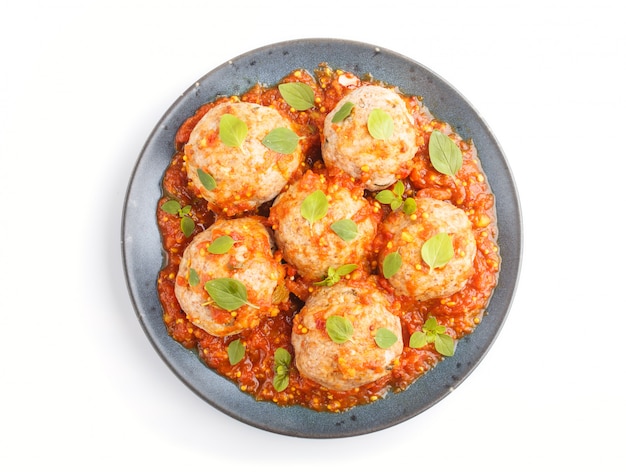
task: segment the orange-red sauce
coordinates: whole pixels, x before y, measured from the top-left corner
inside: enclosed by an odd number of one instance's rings
[[[300,376],[292,362],[288,388],[278,393],[273,386],[275,350],[281,346],[294,355],[290,341],[293,316],[301,306],[308,289],[291,267],[287,267],[292,294],[278,315],[264,319],[257,328],[223,338],[211,336],[188,321],[174,294],[174,286],[179,263],[184,249],[194,236],[211,225],[215,218],[204,200],[195,196],[188,186],[184,160],[183,149],[195,124],[215,103],[231,98],[222,98],[202,106],[182,124],[175,137],[175,154],[163,177],[163,196],[158,205],[157,218],[167,262],[158,277],[158,291],[163,310],[163,319],[169,334],[186,348],[195,350],[206,365],[236,383],[241,390],[260,400],[271,401],[282,406],[299,404],[318,411],[339,411],[379,399],[388,391],[402,391],[442,359],[431,344],[419,349],[409,347],[409,335],[420,329],[428,316],[435,316],[439,324],[446,325],[449,334],[458,339],[472,332],[480,322],[497,281],[500,261],[498,251],[494,199],[471,142],[458,139],[463,155],[463,166],[454,178],[438,173],[430,164],[427,139],[422,143],[414,160],[413,168],[404,185],[417,197],[431,197],[449,201],[466,212],[473,225],[477,246],[473,275],[463,290],[449,297],[421,302],[411,302],[401,299],[404,349],[399,361],[388,374],[375,382],[347,392],[330,391]],[[300,126],[300,136],[305,136],[304,145],[306,156],[304,170],[322,165],[320,150],[320,134],[325,116],[350,89],[342,84],[339,78],[346,73],[322,66],[312,75],[303,70],[294,71],[282,80],[306,82],[314,88],[317,106],[305,111],[295,111],[281,98],[276,86],[254,86],[238,99],[273,106]],[[423,113],[420,97],[404,96],[407,106],[426,136],[434,129],[451,131],[449,126]],[[174,197],[182,206],[191,205],[190,216],[196,224],[193,234],[187,237],[181,231],[179,218],[162,211],[161,205]],[[246,343],[246,356],[232,367],[228,359],[227,345],[236,338]],[[259,208],[259,214],[267,215],[270,203]],[[372,79],[357,79],[359,84],[374,83]],[[381,275],[380,282],[384,288],[387,282]],[[384,235],[378,239],[380,244],[385,244]]]

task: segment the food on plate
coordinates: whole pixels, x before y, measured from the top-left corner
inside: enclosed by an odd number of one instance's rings
[[[369,200],[364,197],[363,187],[344,173],[334,173],[309,171],[277,197],[270,210],[269,222],[272,226],[278,246],[282,251],[284,259],[296,269],[300,276],[310,281],[316,282],[325,277],[330,267],[335,268],[347,264],[356,264],[369,271],[371,259],[373,255],[373,244],[382,211]],[[314,213],[317,208],[320,212]]]
[[[474,259],[476,252],[476,244],[471,223],[465,212],[448,202],[431,198],[416,198],[415,203],[415,211],[409,215],[401,211],[391,213],[385,220],[379,233],[384,239],[378,260],[381,267],[394,256],[399,258],[400,263],[396,271],[387,278],[397,294],[421,301],[451,296],[463,288],[474,271]]]
[[[339,101],[331,112],[326,117],[323,130],[322,157],[326,165],[339,167],[350,175],[362,181],[368,190],[380,190],[407,176],[410,170],[410,163],[416,154],[418,138],[421,134],[415,125],[415,119],[408,111],[405,103],[395,91],[382,86],[370,85],[356,88]]]
[[[292,339],[297,369],[301,375],[312,380],[329,389],[344,391],[356,388],[379,379],[390,371],[403,350],[402,329],[398,314],[392,312],[391,297],[378,286],[374,276],[361,279],[345,279],[329,287],[320,288],[309,297],[300,312],[295,315]]]
[[[214,336],[232,335],[257,326],[263,318],[279,310],[273,298],[276,291],[284,289],[284,268],[274,254],[272,238],[260,220],[252,216],[228,220],[221,219],[212,224],[209,228],[196,235],[186,248],[180,263],[175,288],[176,297],[191,323]]]
[[[406,389],[447,356],[453,356],[457,341],[479,327],[498,279],[500,263],[495,202],[472,139],[463,139],[448,123],[433,116],[423,102],[429,98],[407,93],[377,80],[321,64],[315,71],[294,70],[276,84],[256,84],[240,95],[212,97],[183,122],[175,135],[175,151],[163,178],[157,217],[165,258],[157,283],[165,327],[174,340],[195,351],[205,364],[256,399],[282,406],[298,405],[318,411],[336,412],[380,400],[388,394]]]
[[[194,128],[185,147],[185,155],[187,159],[187,175],[197,194],[206,199],[214,211],[231,216],[240,214],[255,209],[262,204],[273,199],[284,187],[298,169],[303,157],[292,123],[273,108],[251,103],[230,101],[221,103],[207,112]],[[293,138],[293,150],[286,152],[268,147],[267,140],[275,130],[282,131]]]

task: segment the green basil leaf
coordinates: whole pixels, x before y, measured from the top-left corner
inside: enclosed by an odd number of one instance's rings
[[[177,215],[180,210],[181,210],[181,206],[179,202],[175,200],[170,200],[166,202],[161,206],[162,210],[167,213],[173,215]]]
[[[275,366],[283,366],[288,368],[290,366],[292,358],[290,352],[284,348],[280,347],[276,349],[274,356],[274,360]]]
[[[234,365],[241,361],[245,354],[245,346],[240,339],[236,339],[230,343],[227,348],[227,352],[230,364]]]
[[[279,392],[285,390],[289,383],[289,369],[292,359],[290,354],[285,348],[277,348],[274,354],[274,367],[275,375],[273,379],[273,385],[275,390]]]
[[[355,105],[351,102],[348,101],[343,104],[341,108],[336,112],[331,121],[333,123],[337,123],[342,121],[349,116],[351,112]]]
[[[351,322],[344,317],[333,315],[327,318],[325,326],[326,331],[332,341],[338,344],[342,344],[350,340],[353,333],[353,326]]]
[[[191,218],[187,216],[183,216],[180,223],[181,230],[186,237],[189,237],[193,232],[195,228],[195,223],[192,218]]]
[[[389,204],[393,201],[394,201],[396,197],[392,191],[387,189],[381,191],[377,193],[375,199],[381,203],[385,204]]]
[[[454,176],[462,166],[462,152],[455,142],[451,138],[435,129],[431,134],[429,142],[429,155],[431,163],[436,170],[443,174]]]
[[[375,342],[380,348],[385,349],[389,348],[396,343],[398,339],[396,335],[390,330],[386,328],[380,328],[376,331],[375,338]]]
[[[436,319],[432,316],[430,316],[426,321],[423,326],[423,328],[422,328],[424,332],[431,331],[435,331],[439,325],[438,324]]]
[[[337,221],[330,225],[330,228],[343,240],[347,242],[354,240],[358,235],[358,226],[353,220],[349,219],[343,219]]]
[[[420,348],[426,345],[427,343],[426,335],[425,333],[420,331],[413,332],[409,340],[409,346],[412,348]]]
[[[232,147],[239,147],[243,144],[248,132],[248,128],[245,122],[233,115],[227,113],[221,116],[219,126],[219,137],[223,144]]]
[[[189,272],[189,276],[188,281],[190,286],[194,287],[195,286],[200,282],[200,278],[196,270],[190,267]]]
[[[346,264],[341,266],[336,269],[336,274],[340,276],[344,276],[349,274],[351,273],[358,268],[358,264]]]
[[[414,213],[416,212],[417,208],[416,202],[414,198],[410,197],[404,201],[404,202],[402,206],[402,210],[405,214],[409,216]]]
[[[266,135],[262,142],[266,147],[276,152],[283,154],[292,154],[296,149],[300,138],[292,129],[282,127],[280,128],[275,128]]]
[[[207,249],[209,253],[214,254],[225,254],[233,246],[234,242],[233,238],[227,235],[224,235],[217,238],[209,245]]]
[[[381,109],[375,107],[370,113],[368,117],[367,127],[370,134],[373,138],[383,140],[387,139],[392,136],[394,129],[394,125],[393,120],[389,114]]]
[[[206,190],[210,191],[216,188],[217,185],[215,180],[211,175],[199,168],[198,167],[197,174],[202,185],[206,188]]]
[[[452,356],[455,351],[455,343],[454,339],[450,336],[446,334],[440,334],[436,336],[434,341],[435,349],[441,354],[445,356]]]
[[[286,389],[289,383],[289,376],[285,374],[276,374],[273,379],[273,385],[274,389],[278,392],[280,392]]]
[[[384,277],[388,279],[397,273],[400,268],[402,264],[402,260],[401,256],[398,251],[396,251],[386,255],[383,261],[383,273]]]
[[[315,95],[313,89],[307,84],[299,82],[291,82],[278,85],[279,92],[283,98],[290,106],[299,111],[306,110],[313,107],[315,103]]]
[[[237,280],[229,278],[218,278],[207,281],[205,285],[205,289],[216,304],[216,305],[225,310],[231,311],[236,310],[245,304],[248,304],[247,290],[244,284]]]
[[[424,243],[421,249],[421,254],[422,258],[431,269],[434,269],[445,266],[454,256],[454,248],[450,236],[446,233],[442,232],[432,237]]]
[[[394,184],[393,191],[393,192],[396,196],[401,197],[403,196],[405,190],[405,186],[403,182],[399,180]]]
[[[303,217],[312,224],[326,215],[328,208],[328,199],[322,190],[316,190],[307,196],[302,202],[300,210]]]

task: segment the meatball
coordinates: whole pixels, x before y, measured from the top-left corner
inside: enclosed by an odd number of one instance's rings
[[[324,278],[329,268],[336,268],[345,264],[356,264],[368,271],[373,251],[373,243],[380,218],[380,211],[365,198],[363,187],[357,184],[343,172],[332,174],[307,171],[304,176],[276,198],[270,210],[269,221],[274,231],[277,244],[282,251],[284,259],[295,268],[306,281],[314,281]],[[321,218],[315,221],[308,221],[302,213],[303,202],[316,191],[321,191],[328,202],[328,209]],[[343,238],[332,229],[338,227],[334,224],[343,220],[350,220],[355,224],[356,232],[353,238]]]
[[[402,330],[399,317],[391,311],[391,305],[387,294],[379,288],[373,276],[359,279],[343,279],[335,285],[316,289],[307,300],[304,306],[294,319],[292,335],[296,366],[302,376],[314,381],[327,388],[340,391],[353,389],[374,381],[389,373],[395,359],[399,357],[403,349]],[[340,317],[352,326],[353,332],[347,341],[340,343],[333,341],[327,330],[327,321],[331,317]],[[390,346],[380,347],[375,338],[382,327],[395,335],[396,339]]]
[[[410,170],[409,164],[417,152],[417,133],[412,116],[408,112],[405,102],[396,92],[387,88],[371,85],[357,88],[345,96],[326,117],[323,130],[322,156],[326,165],[339,167],[350,175],[363,181],[368,190],[378,190],[387,187],[397,180],[406,177]],[[390,136],[383,139],[373,137],[368,128],[368,119],[374,109],[382,110],[391,117],[393,124],[393,131]],[[349,115],[333,124],[333,117],[348,101],[354,105]]]
[[[222,102],[209,110],[195,126],[185,147],[188,178],[198,194],[208,201],[211,209],[228,216],[236,216],[255,209],[263,203],[272,200],[285,186],[297,170],[304,157],[299,142],[294,152],[286,154],[274,151],[264,145],[262,141],[272,131],[278,128],[285,128],[294,131],[290,121],[273,108],[246,102]],[[237,146],[237,141],[225,144],[220,137],[220,121],[225,114],[234,116],[246,124],[247,128],[243,141]],[[202,183],[199,171],[209,175],[214,179],[216,186],[210,190]]]
[[[401,211],[391,212],[381,225],[381,233],[391,238],[379,253],[379,263],[381,268],[386,256],[396,251],[400,254],[402,262],[398,271],[388,279],[398,295],[422,301],[451,295],[462,289],[473,272],[473,265],[476,252],[476,245],[471,223],[464,211],[447,202],[430,198],[416,198],[417,211],[410,217]],[[424,243],[440,233],[446,233],[450,236],[454,250],[454,257],[442,267],[432,268],[422,259],[421,250]]]
[[[259,217],[242,217],[237,219],[227,220],[217,220],[212,226],[195,236],[183,253],[175,285],[175,294],[181,307],[191,322],[214,336],[224,336],[238,333],[245,329],[257,327],[261,319],[278,310],[273,299],[274,293],[278,287],[284,287],[284,269],[280,262],[279,257],[274,255],[272,238]],[[215,279],[231,279],[242,283],[245,287],[248,302],[237,309],[223,309],[210,296],[204,285],[209,281]],[[221,237],[220,242],[226,240],[226,244],[211,244]]]

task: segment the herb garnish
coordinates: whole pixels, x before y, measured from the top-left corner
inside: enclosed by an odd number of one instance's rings
[[[299,82],[291,82],[278,85],[279,92],[283,98],[290,106],[299,111],[303,111],[313,107],[315,103],[315,95],[313,89],[307,84]]]
[[[175,200],[169,200],[161,206],[161,209],[167,213],[181,218],[180,224],[180,228],[184,235],[188,237],[192,234],[195,227],[195,223],[189,215],[191,211],[191,205],[186,205],[185,207],[181,207],[180,203]]]
[[[386,349],[392,346],[398,339],[396,335],[392,331],[388,329],[383,327],[384,328],[379,328],[376,332],[375,337],[375,341],[378,346],[383,349]]]
[[[435,129],[431,134],[429,142],[429,153],[430,161],[437,171],[450,176],[454,176],[462,166],[462,152],[455,142],[448,136]]]
[[[442,232],[428,239],[423,245],[421,249],[421,256],[431,270],[445,266],[454,256],[454,248],[450,237],[447,233]]]
[[[330,228],[344,241],[348,242],[354,239],[358,236],[358,226],[353,220],[349,219],[343,219],[337,221],[330,225]]]
[[[346,318],[341,316],[331,315],[326,319],[325,328],[327,333],[333,342],[341,345],[351,339],[353,332],[353,324]]]
[[[381,203],[390,205],[391,209],[394,211],[400,208],[407,215],[411,215],[416,211],[417,207],[415,199],[410,197],[403,199],[403,196],[405,189],[404,183],[399,180],[394,185],[392,190],[386,189],[376,194],[375,199]]]
[[[331,121],[333,123],[337,123],[342,121],[348,117],[355,106],[353,102],[348,101],[343,104],[341,108],[336,112]]]
[[[248,302],[247,290],[244,284],[237,280],[230,278],[217,278],[205,282],[205,289],[217,306],[225,310],[232,311],[236,310],[245,304],[257,309],[260,308]]]
[[[200,181],[205,188],[206,190],[210,191],[216,188],[217,184],[214,178],[210,174],[199,168],[197,170],[197,174]]]
[[[219,126],[219,137],[223,144],[232,147],[239,147],[243,144],[248,132],[248,128],[245,122],[233,115],[227,113],[221,116]]]
[[[334,285],[339,281],[341,277],[349,274],[355,270],[358,266],[355,264],[346,264],[337,268],[329,267],[327,272],[327,276],[324,280],[314,283],[314,285],[321,286],[325,286],[329,287]]]
[[[452,356],[455,351],[455,342],[453,338],[446,333],[446,327],[438,324],[436,319],[431,316],[424,324],[421,331],[417,331],[412,334],[409,341],[409,346],[412,348],[420,348],[430,343],[434,343],[435,349],[441,354],[445,356]]]
[[[392,136],[394,129],[394,125],[393,120],[389,114],[381,109],[375,107],[370,113],[368,117],[367,127],[370,134],[373,138],[383,140],[387,139]]]
[[[316,190],[307,196],[303,201],[300,208],[302,216],[311,224],[325,216],[328,209],[328,199],[322,190]]]
[[[240,339],[236,339],[229,344],[227,348],[227,352],[230,364],[234,365],[241,361],[244,357],[246,348],[242,341]]]
[[[222,235],[224,236],[220,236],[210,243],[211,244],[207,247],[207,251],[212,254],[225,254],[233,246],[234,242],[233,238],[227,235]]]
[[[295,132],[288,128],[282,127],[274,129],[268,133],[262,141],[262,144],[271,150],[283,154],[291,154],[296,150],[298,142],[301,139]]]
[[[274,369],[275,375],[273,379],[273,385],[275,390],[279,392],[285,390],[289,383],[289,371],[292,358],[290,353],[284,348],[280,347],[276,349],[274,356]]]
[[[196,286],[200,282],[200,278],[197,272],[194,268],[190,268],[189,271],[188,281],[190,286]]]
[[[397,273],[400,268],[402,264],[402,258],[398,251],[396,251],[386,255],[383,261],[383,273],[384,277],[388,279]]]

